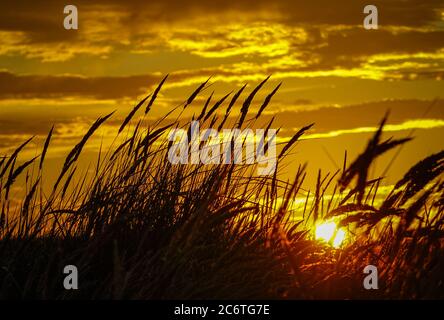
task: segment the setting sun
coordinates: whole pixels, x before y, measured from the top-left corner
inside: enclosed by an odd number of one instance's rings
[[[320,224],[316,226],[315,233],[315,237],[317,240],[321,240],[326,242],[330,244],[335,248],[336,248],[340,247],[344,240],[346,236],[346,232],[342,229],[338,229],[336,223],[334,222],[326,222]]]

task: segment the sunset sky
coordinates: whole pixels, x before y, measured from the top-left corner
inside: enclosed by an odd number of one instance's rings
[[[190,108],[188,116],[202,108],[202,103],[214,89],[216,99],[248,82],[247,92],[270,74],[270,80],[254,101],[252,109],[257,108],[265,97],[279,82],[283,83],[266,112],[264,121],[276,115],[276,125],[282,126],[281,137],[289,137],[301,126],[314,122],[315,126],[293,151],[291,165],[284,170],[293,170],[297,163],[309,161],[309,170],[333,171],[341,166],[345,148],[353,156],[363,149],[368,139],[387,110],[391,110],[385,137],[414,135],[414,141],[404,147],[387,176],[386,184],[391,184],[416,161],[442,149],[444,128],[444,2],[440,0],[331,1],[323,0],[297,1],[292,0],[184,1],[174,0],[152,1],[133,0],[117,1],[74,0],[70,1],[2,1],[0,13],[0,154],[5,154],[32,135],[37,136],[30,152],[39,147],[52,125],[56,124],[56,138],[51,157],[62,158],[96,118],[117,109],[117,113],[106,129],[105,135],[114,130],[122,117],[168,73],[169,77],[149,117],[156,118],[186,99],[197,86],[211,76],[211,85]],[[79,12],[79,30],[64,30],[63,25],[63,7],[68,4],[76,5]],[[379,11],[379,30],[364,30],[362,23],[365,16],[362,9],[368,4],[375,4]],[[382,174],[393,152],[379,162],[374,174]]]

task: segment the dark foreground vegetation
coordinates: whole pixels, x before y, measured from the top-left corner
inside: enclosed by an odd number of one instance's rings
[[[300,166],[293,181],[279,179],[279,171],[285,163],[296,142],[310,126],[303,128],[280,149],[277,174],[269,176],[255,176],[254,165],[172,165],[167,159],[168,142],[164,135],[172,128],[187,125],[179,119],[181,111],[189,106],[206,87],[204,83],[169,116],[148,125],[143,118],[134,121],[136,114],[148,114],[163,83],[136,106],[124,121],[119,131],[120,142],[99,156],[90,177],[79,175],[78,160],[85,145],[94,133],[111,115],[98,119],[68,155],[49,192],[43,187],[45,156],[51,145],[52,129],[38,158],[18,162],[18,157],[29,141],[25,142],[12,153],[0,159],[0,298],[85,299],[238,299],[261,298],[284,299],[353,299],[444,298],[444,184],[442,180],[444,152],[432,155],[412,167],[381,202],[375,201],[381,179],[368,180],[368,171],[375,158],[389,150],[406,143],[408,139],[383,141],[381,137],[385,119],[360,156],[353,161],[344,160],[344,170],[331,174],[318,176],[317,184],[310,194],[304,188],[304,166]],[[251,112],[250,104],[263,83],[247,94],[243,88],[220,101],[208,100],[199,117],[202,127],[223,127],[234,114],[231,109],[238,103],[242,108],[234,126],[245,128],[252,124],[269,103],[274,91],[265,99],[258,112]],[[313,239],[313,224],[330,218],[348,230],[347,242],[338,249]],[[369,264],[377,265],[379,273],[379,290],[363,289],[363,268]],[[71,264],[77,266],[79,273],[79,290],[63,289],[63,267]],[[19,205],[12,205],[11,191],[18,182],[27,188]],[[293,199],[306,196],[307,201],[299,213],[292,209]],[[174,112],[180,113],[172,119]]]

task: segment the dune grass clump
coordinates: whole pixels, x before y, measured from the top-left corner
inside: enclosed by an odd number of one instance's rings
[[[381,203],[374,202],[381,179],[368,180],[368,171],[375,158],[395,147],[406,143],[409,139],[381,141],[386,116],[360,156],[348,165],[345,158],[343,170],[322,176],[320,172],[314,190],[311,194],[303,186],[306,174],[304,165],[299,165],[293,181],[280,180],[279,169],[296,143],[311,126],[304,127],[282,146],[277,161],[277,172],[270,176],[258,176],[249,164],[173,165],[166,159],[170,143],[165,137],[170,129],[185,127],[189,120],[181,118],[182,113],[208,85],[208,80],[198,87],[185,102],[154,123],[133,119],[141,109],[146,116],[154,105],[167,76],[154,91],[134,107],[119,127],[117,143],[104,153],[97,149],[98,160],[91,175],[79,175],[79,158],[87,142],[113,114],[98,118],[67,156],[49,190],[43,186],[45,157],[51,146],[53,130],[49,132],[40,155],[25,162],[17,159],[32,139],[26,141],[10,154],[0,159],[0,298],[74,299],[236,299],[269,298],[273,299],[402,298],[444,298],[443,208],[444,204],[444,151],[430,156],[411,168]],[[252,101],[268,77],[240,101],[245,86],[215,102],[208,98],[200,113],[192,118],[199,120],[202,127],[224,127],[233,116],[232,107],[240,103],[240,113],[233,123],[237,129],[252,126],[269,104],[279,85],[269,94],[256,112],[252,113]],[[346,245],[336,248],[314,239],[313,229],[317,222],[333,220],[350,234]],[[362,284],[364,267],[370,264],[377,266],[379,273],[379,290],[365,290]],[[79,290],[63,289],[63,267],[74,264],[79,270]],[[26,192],[18,205],[11,201],[11,191],[17,183],[25,184]],[[307,198],[300,212],[291,205],[301,195]],[[265,125],[270,130],[272,121]]]

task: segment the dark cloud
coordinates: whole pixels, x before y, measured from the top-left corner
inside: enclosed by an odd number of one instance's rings
[[[0,98],[50,98],[80,96],[102,99],[112,99],[126,97],[136,96],[143,92],[143,90],[153,85],[159,81],[160,77],[152,75],[115,77],[96,77],[92,78],[68,75],[60,76],[18,75],[7,72],[0,72]]]
[[[143,0],[130,0],[124,1],[116,0],[108,1],[76,0],[75,5],[79,8],[80,18],[92,10],[96,11],[100,19],[100,12],[113,12],[124,13],[124,17],[119,17],[119,24],[129,27],[136,26],[148,26],[167,22],[186,23],[196,17],[217,16],[234,12],[244,16],[293,25],[297,24],[320,25],[361,25],[364,16],[363,9],[369,1],[353,0],[332,1],[328,0],[296,1],[292,0],[279,0],[271,2],[267,0],[257,0],[253,2],[249,0],[232,1],[218,0],[209,1],[193,0],[186,1],[178,0],[147,1]],[[32,40],[61,40],[70,37],[75,37],[75,33],[67,34],[62,27],[63,17],[63,11],[66,1],[50,0],[39,0],[30,2],[25,0],[3,2],[0,14],[0,30],[17,31],[27,32]],[[440,0],[383,0],[371,1],[378,7],[381,25],[412,26],[420,26],[429,25],[441,20],[440,12],[444,7],[444,3]]]
[[[4,71],[0,72],[0,99],[56,98],[80,97],[84,98],[107,99],[133,98],[146,93],[147,90],[156,86],[165,75],[154,73],[142,75],[124,76],[116,76],[90,77],[74,75],[20,75]],[[214,76],[216,72],[219,77],[240,76],[237,70],[198,69],[196,70],[188,70],[171,74],[168,79],[168,84],[174,84],[184,86],[190,86],[194,87],[198,78]]]
[[[395,33],[383,29],[370,32],[363,31],[362,29],[357,29],[346,32],[336,32],[329,34],[326,40],[327,45],[315,51],[326,58],[352,55],[352,57],[363,56],[368,56],[376,54],[395,52],[400,53],[429,52],[433,52],[443,47],[444,30],[438,31],[421,32],[417,31],[411,31]]]
[[[397,31],[381,29],[369,32],[361,28],[356,28],[340,31],[335,31],[328,33],[323,37],[320,36],[321,29],[310,28],[310,43],[304,45],[294,44],[292,50],[303,53],[309,65],[301,67],[301,70],[319,70],[335,68],[339,67],[344,68],[353,68],[358,67],[367,62],[372,55],[389,54],[412,54],[420,52],[425,53],[435,53],[444,47],[444,30],[426,31],[417,31],[411,30]],[[419,72],[425,77],[432,76],[437,70],[422,70],[425,72]]]
[[[360,127],[372,127],[376,126],[386,113],[389,112],[389,123],[401,123],[409,120],[425,118],[434,119],[440,119],[444,120],[444,100],[440,99],[435,101],[425,100],[386,100],[369,102],[360,104],[348,105],[341,107],[323,107],[316,109],[296,112],[292,111],[287,111],[281,112],[277,118],[279,125],[288,128],[300,127],[310,123],[315,122],[315,132],[325,132],[344,129],[350,129]]]

